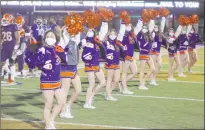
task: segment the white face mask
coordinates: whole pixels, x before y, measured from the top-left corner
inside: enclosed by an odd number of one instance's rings
[[[158,32],[158,28],[154,28],[154,31],[157,32]]]
[[[130,25],[129,24],[126,28],[126,31],[131,31],[131,29],[132,29]]]
[[[174,33],[173,32],[169,32],[169,36],[172,36],[170,37],[174,36]]]
[[[87,37],[93,37],[94,36],[94,32],[92,31],[88,31],[87,33]]]
[[[111,35],[108,37],[112,40],[115,40],[117,36],[115,35]]]
[[[47,45],[51,46],[55,46],[56,40],[57,39],[51,38],[46,38],[45,41]]]
[[[148,31],[148,30],[144,28],[145,29],[142,29],[143,34],[144,33],[147,33]]]

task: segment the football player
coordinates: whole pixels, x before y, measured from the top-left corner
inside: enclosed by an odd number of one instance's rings
[[[4,71],[8,72],[7,73],[5,76],[7,79],[8,77],[8,83],[12,83],[14,82],[15,70],[14,61],[16,58],[16,54],[18,47],[19,49],[20,39],[20,33],[18,28],[16,24],[12,23],[14,22],[14,18],[12,14],[7,13],[5,14],[4,14],[2,19],[1,22],[1,40],[2,38],[1,62],[3,66],[2,69],[2,74],[4,75]]]
[[[17,56],[18,54],[17,58],[18,70],[21,74],[21,76],[23,76],[23,72],[24,60],[24,53],[26,49],[25,33],[25,30],[23,28],[24,22],[25,24],[24,18],[20,15],[18,15],[15,20],[15,22],[17,25],[20,31],[20,46],[18,50],[17,51]]]

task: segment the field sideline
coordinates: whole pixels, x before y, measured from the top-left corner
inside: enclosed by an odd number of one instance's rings
[[[157,79],[159,86],[153,87],[147,84],[149,90],[145,91],[137,89],[139,82],[139,72],[133,80],[128,83],[128,88],[134,92],[134,95],[121,95],[118,88],[114,91],[114,96],[119,100],[116,102],[110,102],[105,100],[104,97],[105,90],[104,89],[95,97],[94,102],[95,110],[89,110],[81,108],[85,99],[85,95],[88,83],[86,76],[82,68],[79,69],[79,73],[81,77],[82,85],[82,94],[72,107],[72,113],[74,117],[73,119],[63,119],[58,117],[56,121],[58,129],[115,129],[149,129],[153,128],[158,129],[204,129],[204,48],[202,48],[197,50],[199,56],[199,60],[193,69],[194,73],[190,74],[186,73],[187,67],[184,71],[187,76],[186,78],[181,78],[177,77],[177,72],[175,75],[177,82],[167,82],[167,70],[168,66],[167,55],[162,56],[163,60],[162,71],[158,74]],[[43,129],[44,125],[42,121],[43,117],[42,113],[44,106],[43,99],[39,87],[39,78],[30,78],[28,79],[17,79],[17,81],[23,84],[15,86],[7,86],[1,87],[1,129]]]

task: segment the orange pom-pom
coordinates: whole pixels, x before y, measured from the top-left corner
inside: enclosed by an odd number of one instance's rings
[[[101,18],[99,14],[96,13],[91,10],[86,10],[83,14],[85,23],[87,24],[88,28],[92,28],[93,29],[99,26],[101,22]]]
[[[97,12],[101,17],[103,20],[107,21],[111,21],[113,19],[114,15],[114,12],[113,14],[112,10],[105,8],[99,8]]]
[[[147,9],[143,9],[143,10],[141,14],[142,19],[144,23],[148,23],[150,20],[150,11]]]
[[[108,11],[108,21],[111,21],[114,17],[114,12],[110,9],[106,10]]]
[[[199,19],[198,15],[194,14],[190,16],[190,20],[192,24],[197,24],[199,20]]]
[[[192,24],[191,23],[191,21],[189,17],[186,17],[184,23],[186,25]]]
[[[153,17],[156,18],[159,14],[159,12],[157,10],[153,9],[151,9]]]
[[[187,17],[184,15],[180,15],[178,19],[179,24],[183,26],[186,25]]]
[[[160,8],[159,11],[159,15],[162,16],[167,17],[170,13],[170,11],[168,9],[164,8]]]
[[[64,25],[69,25],[70,21],[70,17],[68,16],[67,15],[64,19]]]
[[[102,18],[101,20],[101,18],[96,12],[94,15],[94,28],[98,27],[99,26],[100,26]]]
[[[157,10],[153,9],[148,9],[148,14],[150,19],[155,19],[159,14]]]
[[[92,10],[88,10],[84,11],[83,15],[84,19],[84,22],[87,23],[88,23],[90,18],[92,18],[92,12],[93,14]]]
[[[79,32],[83,32],[84,28],[84,24],[83,19],[80,14],[74,13],[70,13],[69,15],[65,17],[64,22],[64,24],[68,27],[67,32],[68,30],[69,34],[74,35],[78,34]]]
[[[129,13],[126,11],[120,11],[119,16],[120,19],[124,22],[126,23],[124,24],[128,24],[132,21],[131,20]]]

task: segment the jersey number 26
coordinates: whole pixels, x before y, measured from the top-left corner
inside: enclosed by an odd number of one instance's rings
[[[9,30],[8,32],[2,32],[2,36],[3,36],[2,40],[5,41],[12,41],[12,34]]]

